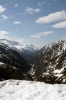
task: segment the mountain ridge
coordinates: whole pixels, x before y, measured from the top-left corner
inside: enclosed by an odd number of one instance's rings
[[[35,80],[42,81],[49,83],[66,83],[66,72],[65,74],[66,70],[66,38],[61,40],[60,40],[47,45],[46,45],[42,48],[35,54],[30,62],[33,67],[32,68],[31,72],[30,72]]]
[[[24,59],[26,59],[28,61],[31,59],[32,55],[36,53],[39,49],[31,44],[29,45],[25,45],[21,44],[18,42],[13,41],[5,39],[0,39],[0,43],[1,42],[7,45],[15,50],[21,54],[19,55],[22,55]]]
[[[21,79],[32,80],[31,75],[27,72],[32,69],[31,68],[31,67],[25,59],[16,51],[12,48],[5,44],[0,42],[0,80],[5,79]]]

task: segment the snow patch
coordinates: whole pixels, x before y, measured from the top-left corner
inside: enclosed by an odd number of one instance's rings
[[[5,63],[0,62],[0,65],[3,65]]]

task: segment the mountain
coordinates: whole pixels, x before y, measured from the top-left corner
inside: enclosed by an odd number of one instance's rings
[[[13,79],[11,78],[18,79],[27,79],[31,80],[31,77],[28,73],[29,70],[31,70],[31,67],[25,59],[16,51],[12,48],[5,44],[0,42],[0,80],[5,79]]]
[[[54,42],[50,44],[46,45],[37,52],[33,57],[30,62],[31,65],[33,66],[31,71],[30,72],[32,76],[34,79],[34,80],[41,81],[49,83],[53,83],[51,84],[56,83],[66,83],[66,38],[64,39],[63,39],[57,42]]]
[[[19,52],[23,57],[25,59],[28,61],[30,60],[34,53],[35,54],[38,50],[38,48],[32,45],[33,44],[27,45],[19,44],[21,43],[17,42],[5,39],[0,39],[0,43],[1,42],[5,44]]]

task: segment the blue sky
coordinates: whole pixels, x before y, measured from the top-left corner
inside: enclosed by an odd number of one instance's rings
[[[20,43],[25,44],[32,44],[39,48],[43,47],[46,44],[62,39],[66,37],[66,0],[0,0],[0,39],[4,38],[7,39],[20,42]]]

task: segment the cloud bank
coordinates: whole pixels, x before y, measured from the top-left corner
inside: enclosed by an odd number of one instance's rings
[[[9,17],[5,15],[1,15],[3,21],[4,20],[5,20],[9,18]]]
[[[34,35],[32,35],[29,37],[35,38],[39,38],[43,36],[46,36],[55,32],[51,31],[47,31],[45,32],[38,33]]]
[[[54,28],[66,28],[66,21],[61,22],[57,23],[52,26]]]
[[[17,24],[17,25],[22,23],[18,21],[14,21],[16,22],[13,22],[13,24]]]
[[[42,17],[38,18],[35,22],[41,24],[54,22],[58,21],[62,20],[60,21],[66,20],[66,11],[64,10],[60,11],[57,12],[53,13],[52,13],[47,16]]]
[[[30,7],[26,7],[24,10],[25,15],[26,14],[31,14],[38,13],[42,10],[40,9],[34,9]]]
[[[15,4],[14,7],[18,7],[18,4]]]
[[[8,39],[10,38],[6,35],[10,33],[6,31],[0,31],[0,39]]]
[[[1,4],[0,7],[0,13],[4,12],[6,9],[7,8],[4,8]]]

